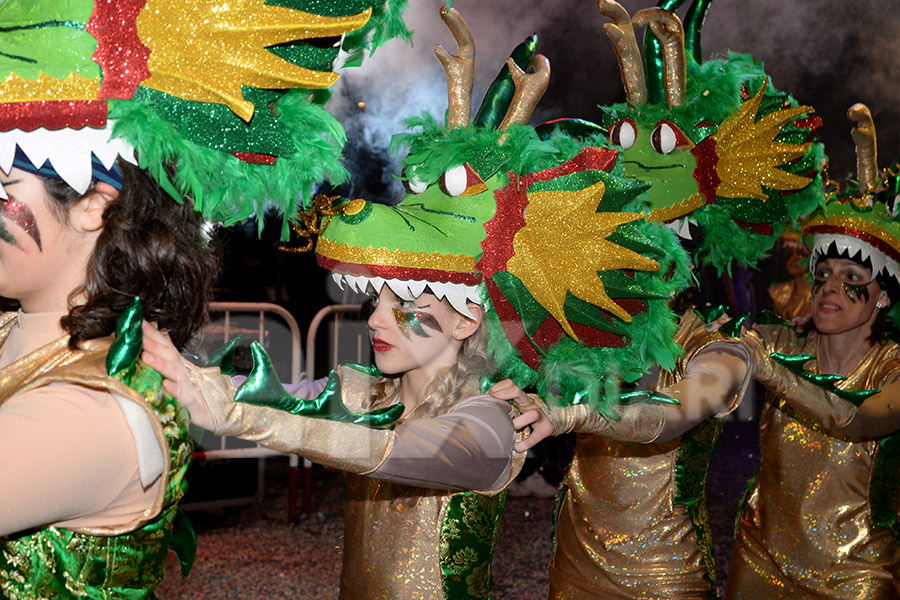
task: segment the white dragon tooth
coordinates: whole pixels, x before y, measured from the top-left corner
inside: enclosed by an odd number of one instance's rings
[[[427,286],[429,282],[418,280],[411,280],[407,282],[409,287],[410,292],[415,299],[422,294]]]

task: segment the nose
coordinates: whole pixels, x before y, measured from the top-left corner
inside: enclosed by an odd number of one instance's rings
[[[387,304],[379,302],[372,311],[367,321],[368,328],[373,331],[384,329],[387,325],[386,317],[387,309]]]
[[[841,282],[835,277],[830,277],[822,282],[817,292],[823,295],[837,294],[841,292],[842,288]],[[812,293],[816,293],[815,287]]]

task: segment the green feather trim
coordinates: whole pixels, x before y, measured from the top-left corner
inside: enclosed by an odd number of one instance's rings
[[[264,213],[267,208],[273,207],[281,214],[293,215],[299,204],[304,207],[310,205],[313,187],[326,179],[334,183],[344,182],[348,174],[338,159],[346,137],[340,123],[325,110],[307,100],[303,91],[292,91],[283,95],[275,105],[279,122],[287,133],[295,149],[293,154],[278,158],[273,165],[248,164],[227,153],[194,144],[172,124],[155,112],[149,103],[136,101],[120,102],[110,101],[110,118],[116,121],[114,134],[127,140],[137,151],[141,164],[159,166],[151,174],[178,202],[184,197],[191,198],[196,209],[208,219],[230,225]],[[175,171],[172,185],[168,185],[162,165],[174,165]],[[288,228],[286,219],[282,229],[282,239],[287,239]]]
[[[398,38],[412,44],[412,33],[406,26],[402,19],[402,14],[407,6],[407,0],[384,0],[372,2],[372,16],[363,28],[345,35],[342,45],[342,49],[348,52],[366,50],[373,52],[389,40]]]
[[[730,53],[727,59],[710,59],[698,65],[692,58],[687,57],[688,73],[684,106],[670,109],[664,103],[646,104],[636,109],[627,103],[621,103],[602,108],[605,114],[603,124],[608,127],[624,118],[639,115],[649,123],[665,119],[677,124],[693,143],[697,143],[710,133],[703,128],[695,129],[695,125],[704,122],[712,122],[716,128],[744,102],[740,92],[744,83],[751,92],[758,91],[765,78],[762,63],[755,62],[750,55]],[[765,96],[777,94],[770,85]]]
[[[692,213],[690,218],[698,222],[705,234],[694,256],[698,265],[712,264],[721,273],[730,272],[733,264],[752,267],[765,257],[782,231],[782,219],[796,227],[797,219],[810,213],[824,202],[819,166],[824,162],[823,145],[815,142],[804,157],[781,168],[787,172],[813,178],[811,184],[798,191],[782,197],[779,192],[767,190],[772,206],[750,208],[751,200],[723,199],[718,203],[704,205]],[[684,106],[670,109],[663,103],[649,104],[636,108],[624,103],[604,108],[604,125],[608,127],[625,117],[636,118],[652,124],[664,118],[675,123],[695,144],[714,133],[719,125],[742,105],[742,89],[751,94],[759,90],[766,76],[762,63],[754,61],[750,55],[730,53],[726,59],[712,59],[699,64],[689,57],[686,99]],[[782,108],[785,104],[798,105],[792,97],[768,85],[759,112],[760,117]],[[755,233],[739,225],[733,219],[752,220],[753,215],[773,225],[773,234]],[[802,143],[809,132],[788,124],[777,139]],[[696,127],[702,123],[710,123],[703,127]]]
[[[421,131],[394,135],[391,141],[391,150],[396,153],[409,150],[404,162],[407,167],[414,167],[417,179],[430,184],[436,180],[449,169],[467,162],[485,181],[499,171],[509,171],[521,174],[526,174],[557,166],[572,158],[585,147],[585,143],[560,133],[542,141],[532,126],[514,124],[505,131],[506,138],[501,145],[499,141],[504,132],[490,129],[481,129],[470,126],[448,130],[430,114],[424,113],[419,116],[408,119],[404,122],[408,129],[421,129]]]

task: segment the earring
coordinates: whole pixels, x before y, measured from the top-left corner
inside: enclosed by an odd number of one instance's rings
[[[881,309],[882,308],[882,304],[879,300],[875,305],[877,309]]]
[[[459,337],[459,333],[458,331],[454,331],[452,334],[452,335],[454,339],[458,339]]]

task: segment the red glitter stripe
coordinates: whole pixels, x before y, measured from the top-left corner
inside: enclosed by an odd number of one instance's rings
[[[269,154],[255,153],[235,152],[231,154],[245,163],[254,164],[264,164],[271,165],[275,163],[278,157]]]
[[[57,130],[66,128],[79,129],[86,127],[101,128],[107,124],[107,102],[102,100],[92,100],[90,101],[50,101],[7,103],[0,112],[0,131],[8,131],[12,129],[19,129],[25,131],[32,131],[38,128],[43,127],[49,130]]]
[[[111,98],[128,99],[133,96],[138,85],[151,75],[146,63],[151,52],[143,43],[137,33],[136,21],[147,0],[95,0],[93,13],[85,28],[98,40],[98,46],[91,59],[103,68],[103,78],[99,94],[99,98]]]
[[[381,277],[387,279],[426,281],[472,285],[476,285],[481,282],[481,277],[473,273],[453,272],[431,269],[425,269],[379,265],[363,265],[343,262],[317,254],[317,261],[320,267],[333,271],[368,277]]]
[[[697,144],[691,151],[696,160],[696,166],[693,175],[698,184],[699,190],[707,204],[712,204],[717,202],[716,190],[722,182],[717,173],[718,157],[715,150],[716,142],[714,136],[709,136]]]
[[[742,228],[758,234],[767,235],[773,235],[774,233],[773,227],[771,223],[764,223],[758,224],[752,223],[735,218],[731,219]]]
[[[609,148],[587,147],[569,161],[552,168],[521,176],[528,184],[538,181],[546,181],[584,170],[597,170],[611,172],[618,156],[618,151]]]
[[[889,244],[877,237],[861,230],[844,226],[824,225],[818,225],[805,229],[804,235],[820,233],[829,234],[841,234],[846,235],[860,239],[877,248],[889,256],[895,261],[900,262],[900,253]]]

